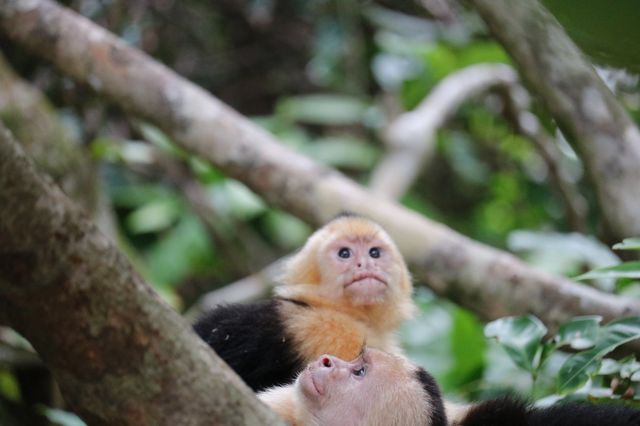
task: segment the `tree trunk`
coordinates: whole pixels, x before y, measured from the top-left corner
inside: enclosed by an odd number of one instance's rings
[[[538,93],[583,161],[596,191],[600,207],[608,227],[618,241],[626,237],[640,236],[640,140],[640,133],[624,109],[596,74],[592,66],[568,37],[554,17],[537,0],[470,0],[488,25],[491,31],[513,58],[527,83]]]
[[[269,410],[256,399],[250,389],[191,331],[189,326],[146,285],[108,238],[101,234],[51,181],[38,175],[33,165],[5,128],[0,127],[0,317],[28,339],[51,370],[71,408],[91,425],[255,425],[280,424]]]

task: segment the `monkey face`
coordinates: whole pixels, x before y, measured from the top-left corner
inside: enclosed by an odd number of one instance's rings
[[[409,272],[402,256],[390,237],[378,224],[362,217],[350,216],[335,219],[313,234],[302,249],[286,263],[281,279],[283,285],[277,290],[278,294],[285,297],[303,298],[307,301],[315,298],[315,302],[324,301],[347,308],[363,308],[371,312],[378,309],[387,309],[381,322],[390,328],[396,327],[398,318],[409,318],[415,310],[411,298],[412,286]]]
[[[425,394],[415,375],[416,367],[410,364],[406,359],[373,349],[366,349],[359,357],[350,362],[325,354],[308,366],[297,379],[296,386],[307,411],[322,425],[427,425],[430,396]]]
[[[391,293],[397,290],[402,279],[402,269],[404,265],[395,247],[386,234],[379,228],[369,223],[364,226],[357,227],[358,223],[351,223],[347,232],[344,228],[345,224],[337,231],[328,228],[327,237],[320,246],[316,254],[322,283],[337,297],[347,296],[355,305],[371,305],[385,302]]]

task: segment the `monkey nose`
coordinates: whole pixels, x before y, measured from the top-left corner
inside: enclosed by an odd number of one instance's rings
[[[332,356],[326,354],[321,356],[318,360],[318,364],[320,368],[327,369],[331,370],[332,369],[337,366],[337,364]]]

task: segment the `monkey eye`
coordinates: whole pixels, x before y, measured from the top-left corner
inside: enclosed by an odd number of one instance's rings
[[[380,250],[378,247],[374,247],[370,249],[369,252],[370,257],[375,258],[379,258],[380,256]]]
[[[363,366],[359,368],[353,370],[352,373],[355,377],[359,377],[360,378],[365,376],[366,374],[366,366]]]
[[[349,258],[351,255],[351,250],[348,248],[344,247],[339,249],[338,254],[339,257],[345,259]]]

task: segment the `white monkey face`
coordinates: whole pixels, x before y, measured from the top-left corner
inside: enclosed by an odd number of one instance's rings
[[[429,420],[429,398],[415,376],[416,367],[412,365],[405,359],[372,349],[366,349],[363,354],[351,362],[347,362],[332,356],[324,355],[309,365],[297,379],[296,386],[307,412],[311,415],[316,424],[326,426],[351,425],[402,425],[406,426],[427,425]]]
[[[327,235],[317,252],[317,259],[323,284],[330,295],[339,298],[346,296],[356,305],[371,305],[379,303],[384,303],[393,292],[397,291],[403,276],[404,263],[390,239],[382,229],[370,222],[344,221],[338,229],[327,229]]]

